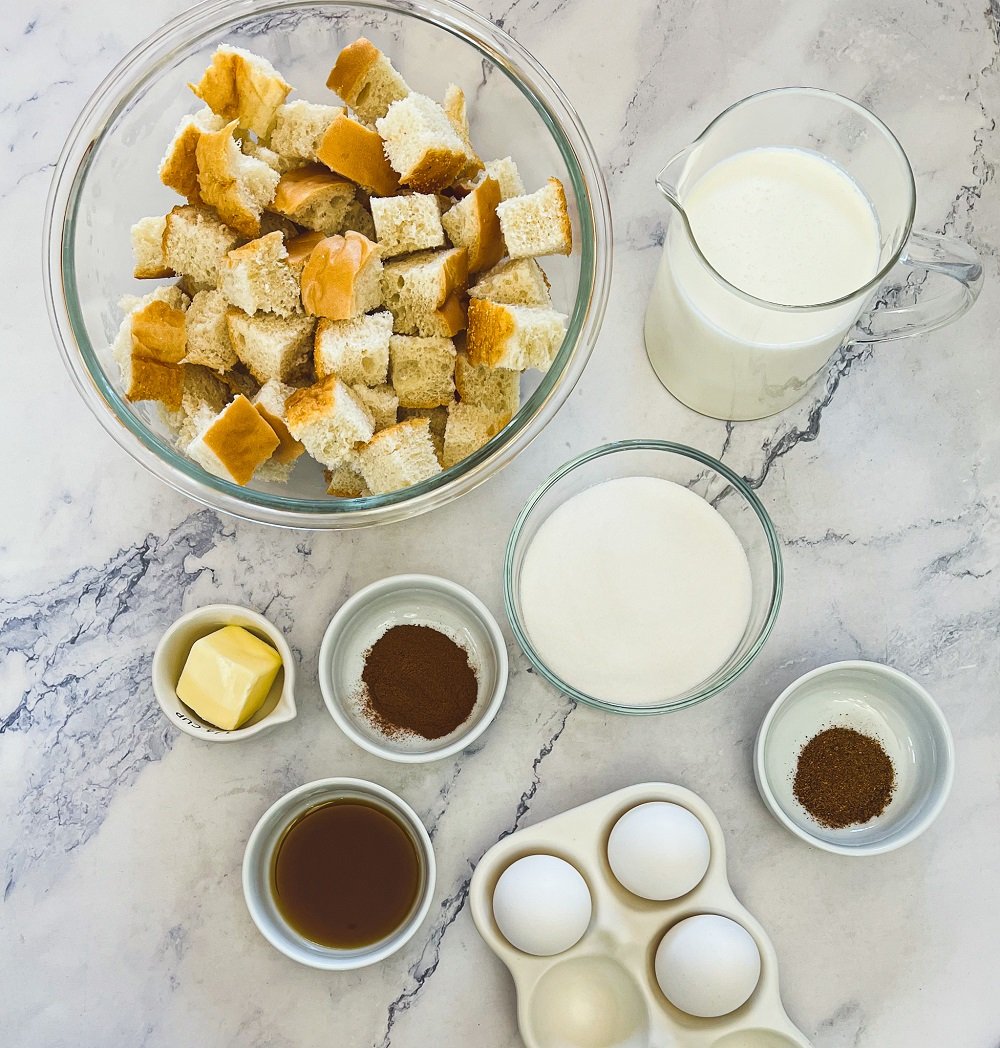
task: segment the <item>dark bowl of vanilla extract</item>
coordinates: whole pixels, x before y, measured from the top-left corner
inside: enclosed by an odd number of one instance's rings
[[[331,778],[302,785],[278,800],[263,815],[250,835],[243,862],[243,891],[251,917],[261,933],[275,948],[299,963],[326,970],[349,970],[377,963],[399,950],[416,932],[428,914],[435,883],[435,861],[430,838],[418,816],[401,798],[375,783],[357,779]]]

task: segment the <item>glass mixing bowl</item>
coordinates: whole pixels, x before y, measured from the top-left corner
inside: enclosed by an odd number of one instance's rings
[[[578,701],[606,711],[629,714],[659,714],[694,705],[727,687],[746,670],[763,646],[777,618],[782,593],[783,569],[777,533],[763,505],[743,480],[715,458],[687,446],[659,440],[629,440],[600,446],[566,463],[535,491],[519,514],[507,544],[504,569],[505,608],[518,643],[540,674],[560,691]],[[626,477],[657,477],[682,485],[706,500],[729,524],[746,552],[751,574],[751,611],[743,635],[729,657],[712,675],[684,693],[665,696],[656,704],[630,705],[588,695],[554,673],[532,642],[525,624],[520,589],[522,565],[533,538],[552,512],[568,499],[601,482]]]
[[[593,350],[607,301],[611,272],[611,220],[607,194],[596,155],[577,114],[550,76],[520,45],[492,23],[453,0],[374,0],[352,3],[329,0],[209,0],[173,20],[127,55],[96,91],[78,119],[57,164],[47,206],[45,283],[47,302],[56,339],[73,382],[108,433],[141,464],[172,487],[217,510],[265,523],[308,529],[337,529],[389,522],[429,511],[474,488],[509,463],[547,424],[574,388]],[[544,260],[555,308],[570,315],[567,336],[549,372],[524,380],[522,407],[507,427],[484,447],[447,471],[412,487],[384,495],[346,500],[325,497],[320,466],[302,462],[287,485],[265,483],[241,487],[213,476],[177,451],[153,404],[125,401],[110,348],[122,314],[117,304],[123,295],[148,293],[157,282],[133,280],[129,228],[140,216],[163,214],[181,200],[159,183],[156,166],[181,117],[201,105],[184,85],[197,79],[220,42],[245,47],[268,58],[296,88],[296,96],[331,104],[338,101],[323,85],[339,49],[359,35],[367,35],[389,55],[414,89],[440,99],[451,82],[464,87],[468,95],[473,141],[484,158],[513,156],[530,191],[553,175],[564,182],[573,222],[574,248],[571,257]]]

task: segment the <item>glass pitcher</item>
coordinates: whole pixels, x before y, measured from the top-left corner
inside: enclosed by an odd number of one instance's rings
[[[659,379],[677,399],[702,414],[728,420],[764,418],[789,406],[805,395],[833,353],[843,344],[894,340],[941,327],[963,315],[977,298],[984,277],[979,257],[966,244],[932,233],[913,231],[915,185],[908,159],[891,131],[868,110],[848,98],[818,89],[786,88],[756,94],[734,104],[714,120],[694,142],[671,159],[657,177],[657,184],[676,211],[668,225],[663,254],[645,318],[645,341],[649,359]],[[725,279],[704,256],[685,212],[685,201],[700,178],[715,165],[736,154],[768,147],[802,150],[830,161],[855,182],[869,202],[878,228],[878,270],[865,284],[831,301],[793,306],[758,298]]]

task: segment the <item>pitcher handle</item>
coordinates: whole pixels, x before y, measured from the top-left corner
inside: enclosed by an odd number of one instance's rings
[[[975,303],[983,284],[983,268],[980,258],[972,248],[959,240],[927,232],[913,232],[905,246],[898,263],[911,271],[902,280],[889,278],[881,286],[873,303],[858,321],[850,339],[856,344],[895,340],[938,329],[958,319]]]

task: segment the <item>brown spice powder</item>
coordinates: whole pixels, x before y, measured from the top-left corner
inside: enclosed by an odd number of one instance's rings
[[[845,727],[831,727],[822,731],[807,742],[799,755],[793,785],[794,796],[817,822],[828,828],[840,828],[869,822],[883,812],[891,800],[896,784],[894,766],[879,741],[854,729]]]
[[[465,650],[447,635],[432,627],[417,625],[397,625],[386,631],[366,653],[362,677],[363,686],[362,705],[372,722],[389,737],[410,733],[432,740],[448,735],[468,719],[478,699],[478,679]]]

